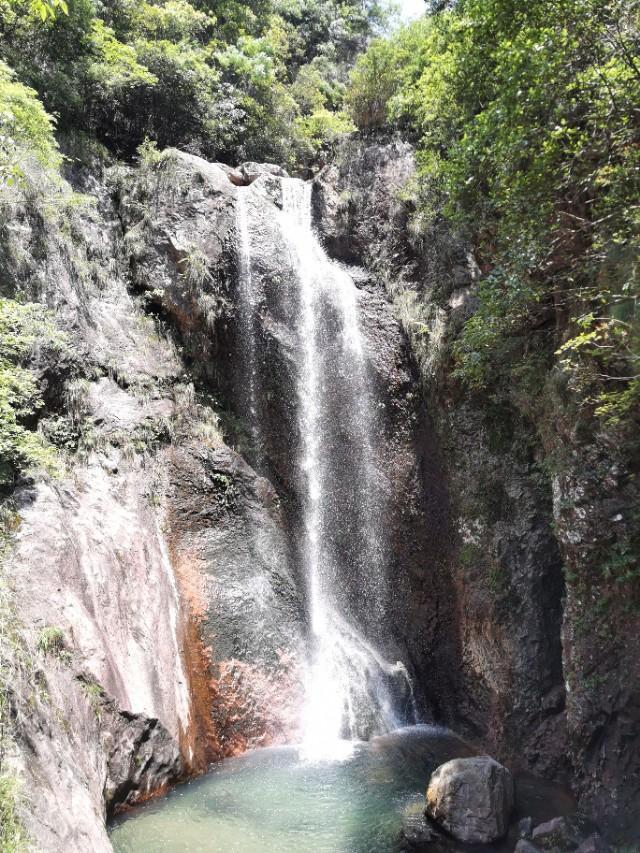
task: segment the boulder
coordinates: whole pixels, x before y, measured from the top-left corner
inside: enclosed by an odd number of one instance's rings
[[[506,835],[514,802],[514,786],[511,774],[507,769],[488,756],[480,756],[452,760],[440,766],[431,777],[426,796],[426,813],[455,838],[466,843],[488,843]]]
[[[243,176],[245,184],[251,184],[260,177],[264,175],[269,175],[279,177],[288,177],[286,170],[276,164],[264,163],[246,162],[241,165],[238,170]]]
[[[579,816],[560,817],[560,816],[534,827],[531,838],[539,849],[550,851],[561,851],[565,853],[577,850],[581,844],[595,836],[599,838],[596,828],[591,821]],[[594,850],[599,850],[596,846]]]
[[[217,163],[217,164],[227,176],[231,183],[236,186],[245,186],[245,179],[243,173],[238,169],[222,163]]]
[[[517,844],[515,848],[514,853],[540,853],[539,848],[535,847],[531,842],[525,839],[520,839]]]

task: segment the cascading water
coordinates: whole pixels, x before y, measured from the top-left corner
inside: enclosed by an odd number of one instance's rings
[[[383,625],[387,587],[383,525],[385,489],[375,458],[376,419],[374,398],[368,372],[365,345],[358,319],[358,291],[348,271],[329,260],[314,233],[311,220],[311,185],[295,179],[282,179],[283,208],[282,227],[299,287],[299,307],[296,325],[301,356],[297,378],[299,444],[298,457],[300,498],[303,511],[302,561],[307,579],[311,643],[303,721],[303,753],[312,758],[334,757],[351,739],[392,729],[406,720],[398,713],[393,691],[402,681],[405,694],[411,691],[407,671],[402,663],[388,664],[373,644]]]
[[[259,435],[258,374],[256,359],[255,319],[256,301],[254,291],[251,260],[251,247],[246,190],[238,190],[236,214],[238,271],[238,279],[239,285],[237,305],[240,332],[239,339],[242,343],[243,350],[242,367],[243,372],[244,408],[254,453],[254,463],[260,464],[259,456],[261,452]]]

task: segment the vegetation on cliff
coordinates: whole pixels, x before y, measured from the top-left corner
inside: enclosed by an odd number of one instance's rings
[[[577,524],[576,501],[596,505],[602,492],[602,470],[615,471],[618,506],[625,507],[614,526],[603,517],[592,548],[579,554],[564,553],[566,578],[575,592],[590,632],[605,630],[615,600],[621,609],[619,620],[640,609],[640,525],[634,487],[639,466],[637,432],[640,419],[640,207],[640,3],[634,0],[544,0],[523,4],[508,0],[460,0],[384,39],[375,40],[357,62],[346,99],[354,121],[364,134],[393,129],[416,142],[420,170],[412,193],[414,233],[427,234],[445,220],[472,245],[482,273],[470,317],[448,338],[446,373],[461,392],[472,395],[503,430],[510,420],[519,423],[520,445],[554,487],[579,475],[583,482],[567,505],[556,505],[556,524]]]
[[[639,247],[640,143],[640,4],[635,0],[544,0],[523,4],[508,0],[465,0],[405,28],[391,39],[375,40],[357,63],[347,99],[354,119],[363,131],[384,127],[398,128],[418,141],[420,162],[419,215],[424,222],[443,215],[458,223],[472,240],[484,274],[480,290],[480,309],[467,325],[454,351],[458,376],[471,387],[484,388],[520,368],[534,354],[556,348],[564,380],[586,408],[610,422],[636,421],[640,400],[640,338],[638,260]]]
[[[73,241],[71,207],[84,204],[59,178],[64,159],[55,136],[63,136],[67,152],[85,159],[104,159],[103,145],[115,155],[130,157],[170,145],[220,160],[266,159],[299,165],[316,157],[321,149],[354,126],[342,108],[349,68],[374,31],[384,23],[384,4],[354,0],[256,0],[252,4],[221,0],[146,2],[124,0],[103,4],[83,0],[5,0],[0,3],[0,289],[0,484],[11,484],[16,474],[32,465],[52,462],[37,428],[42,402],[41,378],[33,370],[36,346],[63,345],[54,335],[55,319],[36,306],[19,304],[35,296],[22,288],[23,259],[12,254],[12,231],[23,216],[35,232],[66,230],[61,239]]]

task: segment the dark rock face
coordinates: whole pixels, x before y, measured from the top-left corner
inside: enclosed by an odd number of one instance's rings
[[[435,499],[427,504],[428,547],[423,555],[424,575],[413,580],[425,600],[415,611],[412,638],[429,637],[429,643],[416,642],[411,651],[436,717],[480,739],[502,760],[513,759],[555,779],[570,778],[582,804],[614,831],[637,832],[640,790],[639,707],[634,684],[638,681],[638,620],[635,609],[626,607],[602,568],[615,559],[616,544],[634,539],[629,527],[637,494],[629,446],[601,435],[582,435],[567,405],[558,399],[547,414],[462,393],[450,374],[449,345],[475,307],[474,289],[479,273],[465,244],[445,223],[436,223],[427,231],[412,228],[411,178],[415,169],[411,147],[397,140],[365,141],[353,138],[315,180],[314,204],[317,226],[330,253],[351,263],[362,263],[377,281],[383,282],[408,335],[421,375],[429,419],[420,449],[438,484]],[[597,615],[600,597],[607,600],[608,616]]]
[[[514,784],[510,772],[497,762],[486,756],[454,759],[440,766],[432,775],[427,789],[426,800],[426,813],[458,840],[469,843],[488,843],[506,835],[514,802]]]
[[[184,776],[184,767],[177,744],[158,720],[125,712],[118,712],[106,702],[102,705],[101,713],[110,713],[111,719],[102,728],[102,737],[107,757],[107,776],[104,789],[104,796],[108,816],[116,809],[139,802],[166,789]]]
[[[205,379],[215,385],[226,366],[219,357],[224,345],[221,341],[223,326],[233,309],[229,300],[235,265],[235,188],[222,168],[194,156],[170,149],[155,168],[139,173],[132,173],[118,183],[118,215],[124,229],[125,261],[130,270],[132,285],[142,292],[146,305],[160,313],[178,332],[190,358],[195,360]]]

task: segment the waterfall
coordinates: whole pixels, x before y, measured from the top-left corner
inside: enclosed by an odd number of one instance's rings
[[[261,466],[261,446],[259,428],[259,395],[255,327],[256,298],[254,292],[247,198],[247,189],[238,189],[236,213],[238,280],[239,285],[237,303],[239,335],[243,350],[240,365],[242,375],[243,407],[247,421],[254,465]]]
[[[240,403],[251,435],[254,466],[271,471],[276,451],[278,472],[291,490],[297,559],[304,582],[308,629],[304,670],[304,700],[300,716],[301,754],[313,760],[340,756],[357,741],[413,721],[411,683],[405,666],[398,660],[387,619],[393,589],[389,580],[389,560],[385,524],[393,489],[383,473],[390,439],[384,435],[384,407],[372,367],[372,353],[362,330],[362,313],[368,294],[358,288],[349,270],[328,258],[313,230],[311,210],[311,183],[285,178],[238,190],[237,220],[238,254],[237,330]],[[281,200],[281,212],[273,203]]]
[[[358,290],[349,272],[328,258],[314,233],[311,218],[311,185],[296,179],[283,179],[282,229],[299,287],[299,306],[296,323],[300,352],[297,381],[299,445],[298,452],[299,487],[304,526],[301,542],[301,561],[306,575],[310,625],[310,649],[303,720],[303,754],[315,759],[338,755],[352,739],[390,730],[406,720],[398,713],[394,697],[400,681],[405,694],[411,690],[405,665],[385,661],[374,645],[384,628],[385,604],[389,590],[385,569],[384,520],[385,484],[376,464],[375,448],[379,425],[376,418],[376,401],[369,372],[365,342],[359,324]]]

